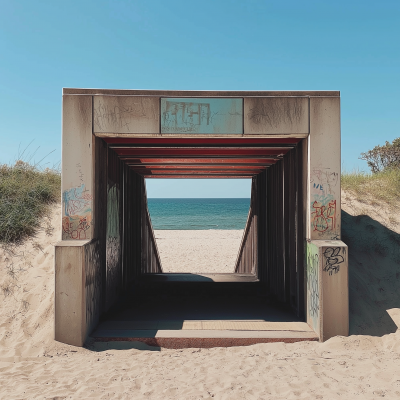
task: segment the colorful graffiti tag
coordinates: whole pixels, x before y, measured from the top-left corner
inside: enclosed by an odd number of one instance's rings
[[[339,174],[330,170],[329,168],[316,168],[312,170],[310,183],[311,189],[311,200],[310,204],[311,210],[311,223],[313,231],[321,233],[327,232],[335,234],[338,226],[336,219],[337,217],[337,199],[339,188]]]
[[[243,134],[243,100],[236,98],[196,98],[187,99],[183,98],[171,98],[167,99],[161,98],[161,112],[162,116],[161,123],[161,133],[172,133],[227,134]]]
[[[307,305],[308,323],[312,324],[314,330],[318,330],[318,323],[320,308],[319,283],[319,259],[318,250],[316,246],[309,243],[307,246]]]
[[[334,248],[333,247],[329,247],[324,251],[325,265],[323,270],[329,273],[329,275],[336,274],[339,272],[340,268],[340,264],[344,262],[344,257],[340,254],[341,250],[343,253],[347,252],[345,248],[338,247]]]
[[[88,239],[92,221],[91,204],[92,197],[85,188],[84,183],[78,187],[72,188],[63,192],[63,201],[64,215],[62,221],[62,231],[63,239],[83,240]]]
[[[311,205],[311,218],[312,226],[314,231],[323,232],[329,230],[334,231],[336,228],[336,200],[333,200],[332,196],[330,195],[325,197],[320,197],[314,196],[314,200]]]

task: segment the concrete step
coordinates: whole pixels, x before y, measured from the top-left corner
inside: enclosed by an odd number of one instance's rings
[[[318,341],[318,337],[314,332],[284,331],[241,331],[219,330],[120,330],[96,330],[92,336],[95,341],[107,342],[114,341],[135,341],[142,342],[150,346],[153,346],[172,349],[195,348],[206,348],[221,347],[244,346],[260,343],[282,342],[291,343],[302,341]]]
[[[312,329],[304,322],[281,322],[238,320],[217,320],[153,321],[113,321],[109,320],[100,324],[91,336],[97,341],[105,342],[114,341],[137,341],[142,342],[150,346],[154,346],[174,349],[185,348],[201,348],[222,347],[241,346],[259,343],[282,342],[292,343],[299,341],[314,341],[319,339]]]

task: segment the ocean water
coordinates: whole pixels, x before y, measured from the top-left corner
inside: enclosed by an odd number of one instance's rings
[[[153,226],[155,230],[199,230],[218,229],[231,230],[244,229],[248,214],[250,203],[250,198],[211,198],[209,199],[199,198],[172,199],[148,198],[148,206]]]

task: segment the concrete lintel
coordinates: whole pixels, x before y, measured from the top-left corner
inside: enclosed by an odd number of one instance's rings
[[[205,90],[201,91],[195,90],[132,90],[106,89],[93,89],[71,88],[63,88],[63,95],[102,95],[125,96],[131,96],[182,97],[281,97],[279,96],[288,97],[340,97],[340,91],[231,91]]]

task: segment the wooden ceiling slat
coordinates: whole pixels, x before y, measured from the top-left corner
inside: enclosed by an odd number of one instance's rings
[[[192,157],[190,156],[201,157],[224,156],[246,158],[269,156],[283,156],[288,151],[281,149],[265,149],[253,148],[249,149],[243,148],[205,148],[201,149],[191,148],[173,148],[175,149],[167,148],[163,149],[155,148],[125,148],[123,149],[115,149],[116,153],[121,156],[130,156],[138,158],[143,157],[155,157],[159,156],[164,157]]]
[[[215,169],[222,170],[263,170],[266,168],[261,165],[251,166],[253,165],[239,165],[235,166],[229,165],[131,165],[127,164],[136,170],[141,170],[139,169],[147,170],[145,169],[166,170],[174,169],[183,170],[211,170]]]
[[[120,159],[130,165],[166,165],[173,164],[171,165],[180,164],[192,165],[209,164],[225,164],[234,165],[243,164],[254,165],[258,164],[261,165],[265,165],[272,164],[276,162],[276,158],[216,158],[149,158],[142,158],[120,157]]]
[[[143,175],[144,178],[161,179],[251,179],[253,175],[226,175],[222,174],[208,175],[195,175],[197,176],[189,175],[181,175],[175,174],[177,175]]]
[[[248,138],[244,137],[238,138],[192,138],[168,138],[164,137],[150,138],[132,138],[110,137],[106,137],[102,139],[111,146],[124,145],[137,145],[135,146],[150,145],[156,146],[163,145],[176,145],[181,146],[192,145],[215,146],[234,146],[241,145],[239,146],[258,145],[295,145],[302,139],[296,138]]]

